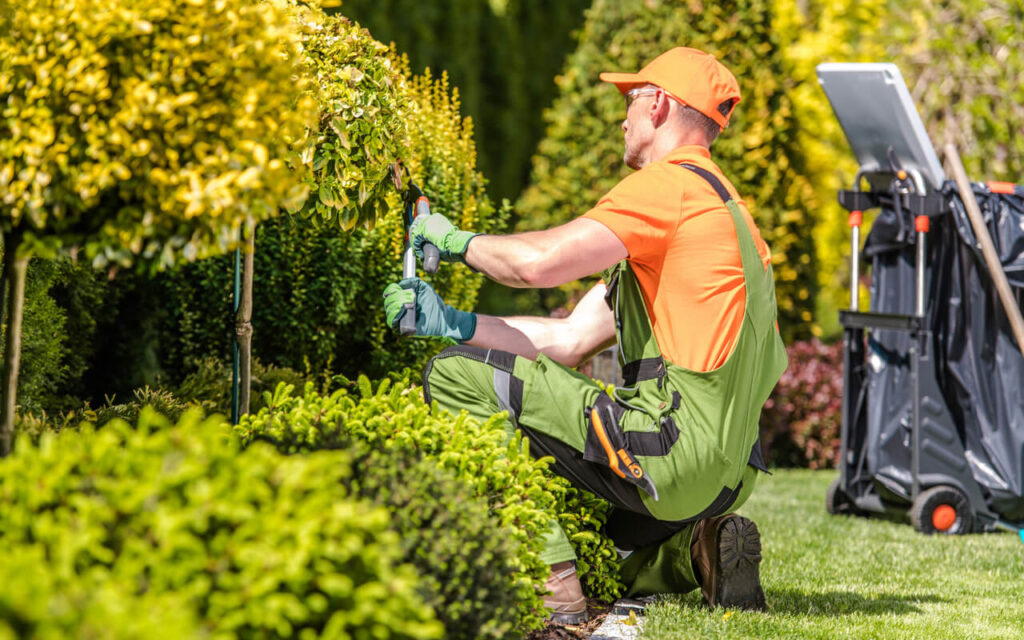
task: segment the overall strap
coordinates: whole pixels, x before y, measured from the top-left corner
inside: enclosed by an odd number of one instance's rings
[[[741,211],[735,200],[718,177],[706,169],[692,164],[684,163],[680,163],[676,165],[689,170],[707,181],[721,199],[732,216],[740,249],[742,265],[745,278],[748,284],[755,281],[759,278],[764,279],[766,275],[756,245]]]
[[[627,260],[622,260],[609,281],[606,299],[615,316],[615,326],[624,386],[631,387],[648,380],[657,380],[658,386],[662,385],[667,374],[665,363],[653,331],[653,326],[638,281]]]

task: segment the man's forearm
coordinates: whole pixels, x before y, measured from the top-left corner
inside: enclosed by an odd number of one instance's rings
[[[530,317],[498,317],[478,314],[475,332],[467,344],[511,352],[534,360],[541,353],[562,364],[576,366],[598,352],[614,343],[616,337],[613,315],[604,302],[605,286],[601,283],[590,290],[581,300],[568,318]]]
[[[478,314],[475,335],[466,343],[475,346],[503,350],[534,360],[541,353],[555,361],[570,367],[576,366],[614,341],[614,337],[590,348],[580,343],[573,334],[564,319],[540,317],[498,317]]]
[[[540,353],[569,366],[576,366],[578,357],[573,348],[571,338],[566,333],[563,319],[540,317],[500,317],[478,314],[475,334],[467,343],[471,345],[508,351],[534,360]]]

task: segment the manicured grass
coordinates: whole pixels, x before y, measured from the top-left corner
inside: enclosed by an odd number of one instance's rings
[[[758,489],[740,512],[758,523],[763,543],[762,581],[770,611],[765,613],[709,611],[701,607],[699,592],[673,598],[649,610],[641,638],[648,640],[691,638],[761,638],[1008,639],[1024,638],[1024,547],[1017,535],[1006,533],[963,536],[926,536],[916,533],[911,526],[874,519],[829,516],[824,508],[824,495],[836,472],[786,471],[760,477]]]

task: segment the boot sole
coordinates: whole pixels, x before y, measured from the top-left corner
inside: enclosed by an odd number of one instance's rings
[[[549,618],[549,622],[554,624],[571,626],[580,625],[586,622],[588,618],[586,611],[579,613],[552,613]]]
[[[764,595],[759,578],[759,565],[762,559],[760,535],[755,523],[741,516],[735,516],[722,523],[718,536],[717,578],[710,603],[705,594],[705,602],[710,607],[735,608],[754,611],[763,611],[767,609]]]

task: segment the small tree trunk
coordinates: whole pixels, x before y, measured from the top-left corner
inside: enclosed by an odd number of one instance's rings
[[[22,317],[26,276],[29,257],[19,256],[17,251],[20,238],[15,234],[7,232],[4,236],[3,280],[4,289],[8,290],[6,297],[7,309],[6,317],[8,321],[5,342],[3,373],[2,404],[0,404],[0,457],[10,454],[15,416],[17,384],[20,359]]]
[[[7,301],[8,290],[10,286],[10,280],[11,274],[9,274],[6,268],[6,259],[0,265],[0,328],[4,325],[6,317]],[[8,239],[5,235],[2,240],[4,243],[4,251],[3,256],[6,256],[6,243]]]
[[[243,249],[242,288],[241,299],[236,316],[236,338],[239,354],[239,416],[249,414],[251,387],[251,348],[253,329],[251,322],[252,308],[253,275],[254,267],[253,263],[255,228],[253,228]]]

